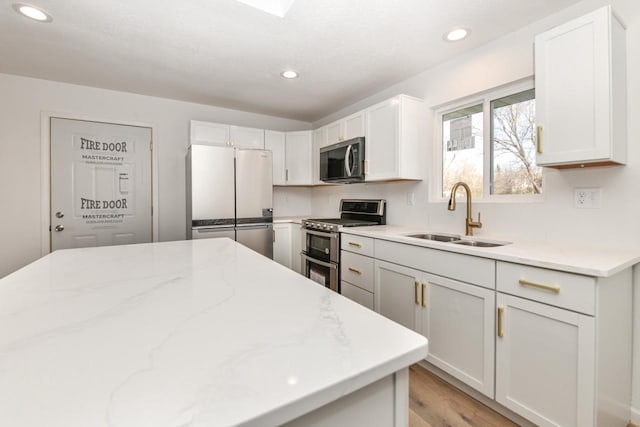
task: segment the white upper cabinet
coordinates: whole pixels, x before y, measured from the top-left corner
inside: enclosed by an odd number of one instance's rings
[[[251,128],[208,122],[191,120],[190,124],[190,142],[193,144],[201,144],[221,146],[230,146],[239,148],[264,149],[264,129]]]
[[[320,180],[320,172],[319,168],[320,162],[320,149],[328,145],[328,128],[329,127],[325,126],[320,128],[313,131],[312,154],[312,174],[313,172],[312,181],[313,185],[327,185]]]
[[[279,132],[266,130],[265,133],[265,148],[273,152],[273,185],[313,185],[312,178],[312,131],[284,132]]]
[[[557,167],[576,167],[621,164],[626,163],[626,53],[625,30],[611,10],[609,5],[586,15],[554,28],[537,36],[535,40],[536,111],[538,130],[538,144],[537,165]]]
[[[286,161],[285,138],[285,133],[267,130],[265,132],[265,149],[272,151],[273,167],[273,185],[286,185]]]
[[[426,133],[425,129],[426,111],[422,100],[404,95],[400,95],[375,105],[366,110],[365,167],[365,181],[408,180],[415,180],[422,179],[425,162],[421,155],[420,144],[426,144]]]
[[[190,140],[191,144],[196,144],[219,145],[225,146],[229,145],[230,137],[229,138],[230,132],[229,125],[192,120],[190,123]]]
[[[262,129],[241,127],[237,126],[230,126],[230,139],[231,145],[237,148],[260,149],[265,149],[265,131]]]
[[[299,131],[297,132],[286,132],[286,142],[285,146],[286,152],[285,156],[286,168],[286,185],[312,185],[312,131]]]
[[[365,112],[362,111],[332,123],[326,126],[327,130],[327,144],[334,144],[346,140],[358,137],[362,137],[365,136]]]

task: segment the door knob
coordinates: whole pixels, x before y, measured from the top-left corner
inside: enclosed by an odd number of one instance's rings
[[[55,216],[58,218],[62,218],[64,217],[64,213],[60,211],[58,212],[56,212]]]
[[[62,225],[58,225],[55,227],[55,231],[58,232],[60,232],[64,230],[64,226]]]

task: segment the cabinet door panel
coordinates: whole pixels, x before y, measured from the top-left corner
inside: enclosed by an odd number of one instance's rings
[[[312,153],[311,149],[312,143],[311,131],[302,131],[300,132],[288,132],[286,135],[286,152],[285,159],[288,176],[287,185],[312,185],[312,167],[311,163]]]
[[[399,134],[399,104],[396,98],[382,103],[372,107],[366,111],[367,137],[365,140],[365,157],[368,163],[366,180],[376,180],[388,178],[396,178],[399,174],[398,142]]]
[[[343,138],[343,129],[342,131],[343,121],[339,121],[329,124],[327,127],[327,141],[328,145],[333,144],[340,142]]]
[[[273,249],[273,260],[289,268],[292,268],[292,243],[291,224],[274,224],[273,227],[274,236]]]
[[[504,336],[496,338],[496,399],[499,403],[541,426],[593,426],[595,383],[595,318],[499,293],[497,297],[498,310],[503,307],[502,322],[498,322]]]
[[[241,127],[237,126],[230,126],[230,140],[233,146],[237,148],[254,149],[265,149],[265,131],[262,129]]]
[[[265,131],[265,149],[272,151],[273,165],[273,185],[285,185],[286,183],[285,135],[283,132]]]
[[[190,140],[192,144],[203,144],[212,145],[227,146],[229,141],[229,126],[225,124],[212,123],[192,120],[190,123]]]
[[[346,118],[344,121],[344,135],[345,139],[348,139],[365,136],[365,116],[364,112],[360,112]]]
[[[622,110],[613,110],[611,85],[613,69],[625,68],[624,59],[612,61],[612,46],[624,46],[624,37],[614,37],[620,25],[611,13],[610,7],[604,7],[539,35],[535,38],[536,122],[541,128],[540,146],[543,151],[537,155],[537,164],[542,165],[554,165],[613,160],[624,160],[625,155],[611,152],[618,141],[612,140],[613,129],[612,120],[627,113]]]
[[[429,340],[429,353],[427,360],[492,399],[494,394],[494,324],[495,292],[491,290],[431,275],[427,275],[426,287],[426,301],[423,309],[421,331]]]
[[[420,279],[423,274],[422,272],[394,264],[376,260],[375,265],[374,300],[375,310],[384,316],[412,330],[417,330],[417,324],[419,305],[418,301],[419,293],[417,289],[420,285]]]

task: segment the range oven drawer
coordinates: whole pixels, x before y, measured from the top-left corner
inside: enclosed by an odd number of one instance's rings
[[[319,260],[302,253],[301,255],[302,261],[302,267],[303,275],[311,280],[336,292],[339,292],[338,264]]]

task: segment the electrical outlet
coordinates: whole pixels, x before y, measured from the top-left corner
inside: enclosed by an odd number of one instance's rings
[[[415,204],[415,193],[410,191],[411,192],[407,192],[407,205],[410,206],[414,206]]]
[[[602,191],[601,188],[574,188],[574,208],[595,209],[599,209],[601,206]]]

